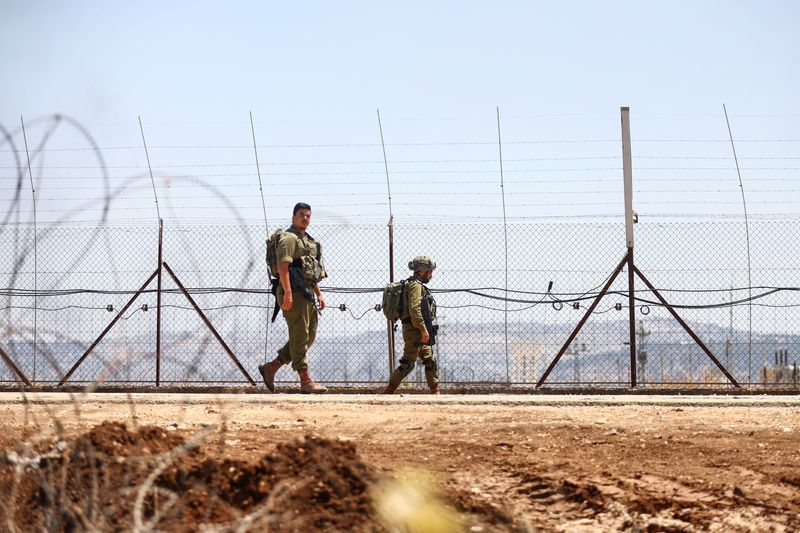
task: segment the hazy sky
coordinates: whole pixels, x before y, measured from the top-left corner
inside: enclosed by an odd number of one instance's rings
[[[4,1],[0,21],[3,121],[53,112],[69,113],[88,122],[130,121],[137,114],[169,120],[226,120],[254,110],[271,119],[351,119],[372,116],[375,107],[422,117],[447,116],[497,106],[513,112],[599,112],[625,105],[649,111],[708,112],[724,102],[731,108],[754,113],[799,113],[800,5],[795,1],[557,2],[202,2]]]
[[[137,115],[144,121],[157,178],[178,173],[176,166],[222,163],[224,170],[198,177],[219,187],[236,182],[234,178],[214,179],[252,161],[252,151],[226,154],[158,152],[159,145],[252,145],[248,112],[254,112],[259,145],[379,143],[375,109],[380,108],[391,160],[459,160],[497,158],[496,106],[502,111],[504,140],[619,139],[619,106],[632,107],[634,139],[727,138],[722,106],[725,102],[739,138],[798,139],[800,112],[800,3],[792,1],[548,2],[319,2],[21,1],[3,0],[0,9],[0,73],[0,123],[10,131],[18,129],[21,115],[32,123],[30,144],[37,144],[36,119],[55,113],[66,113],[88,128],[101,147],[141,146]],[[370,159],[375,180],[374,198],[356,200],[366,213],[385,213],[382,155],[371,146],[368,154],[341,151],[293,156],[294,164]],[[571,152],[515,152],[511,143],[503,156],[521,158],[619,156],[619,145],[575,147]],[[490,143],[451,154],[434,148],[413,153],[392,143],[475,141]],[[147,169],[140,150],[125,155],[106,152],[107,163],[138,168],[113,174],[121,179]],[[798,145],[783,145],[748,155],[762,157],[798,156]],[[521,200],[507,206],[516,217],[539,211],[542,205]],[[258,219],[262,204],[240,201],[243,217]],[[42,181],[42,210],[63,193],[47,196],[48,182]],[[398,184],[397,210],[414,202]],[[730,156],[730,147],[722,145],[701,155]],[[290,156],[263,149],[263,162]],[[274,197],[268,203],[283,209],[294,199]],[[76,146],[66,135],[48,146]],[[486,203],[486,198],[462,203],[465,210]],[[325,166],[351,176],[358,168]],[[41,177],[66,178],[42,167]],[[499,215],[500,197],[495,197],[491,215]],[[484,173],[496,172],[497,163],[486,163]],[[252,167],[240,186],[255,180]],[[4,184],[17,177],[6,167]],[[2,198],[11,198],[12,187],[3,187]],[[334,201],[325,205],[329,213],[337,214]],[[796,203],[777,212],[798,212]],[[225,189],[232,199],[247,194]],[[514,165],[505,166],[513,183]],[[618,167],[615,162],[589,168]],[[586,212],[605,213],[603,206]]]

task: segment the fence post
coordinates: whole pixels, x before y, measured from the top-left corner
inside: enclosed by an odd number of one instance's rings
[[[632,389],[637,386],[636,365],[635,309],[634,292],[634,235],[633,224],[636,220],[632,205],[632,160],[629,107],[621,107],[621,122],[624,192],[625,225],[626,231],[628,282],[629,326],[630,360],[630,377]]]
[[[156,314],[157,318],[156,331],[156,386],[160,387],[160,367],[161,345],[161,316],[162,276],[162,255],[163,233],[163,220],[159,217],[158,257],[157,296],[157,307]]]
[[[33,252],[34,259],[33,263],[34,269],[34,314],[33,341],[32,351],[33,357],[33,371],[32,378],[34,383],[36,382],[37,364],[38,317],[38,243],[37,214],[36,191],[32,176],[31,163],[24,120],[22,116],[20,118],[25,148],[27,162],[27,166],[32,196],[33,216]]]
[[[508,240],[505,191],[501,134],[499,106],[496,108],[497,116],[497,127],[499,158],[500,183],[503,217],[504,253],[504,271],[505,275],[504,290],[504,348],[506,368],[506,384],[510,386],[509,351],[508,322]]]
[[[376,109],[377,117],[386,176],[387,190],[387,195],[389,210],[389,221],[388,225],[389,237],[389,282],[394,282],[393,225],[393,220],[392,201],[388,163],[380,113],[379,109]],[[389,363],[388,375],[390,376],[395,366],[394,337],[394,324],[387,319],[388,364]]]
[[[394,331],[394,323],[387,319],[387,331],[388,353],[388,372],[390,376],[396,364]],[[393,251],[394,246],[393,231],[393,216],[390,215],[388,227],[389,243],[389,281],[391,284],[394,280],[394,255]]]

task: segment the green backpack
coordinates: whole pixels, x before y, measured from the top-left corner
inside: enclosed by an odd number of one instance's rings
[[[403,314],[408,304],[407,300],[406,285],[408,280],[404,280],[393,282],[386,285],[383,291],[382,308],[384,314],[389,321],[393,322],[399,320]]]
[[[266,244],[266,260],[270,277],[274,278],[278,278],[278,270],[277,249],[281,239],[285,233],[285,229],[279,228],[272,233],[267,239]]]

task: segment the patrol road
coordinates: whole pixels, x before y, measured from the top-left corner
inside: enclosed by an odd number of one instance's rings
[[[126,394],[0,393],[0,448],[12,449],[20,439],[31,439],[36,430],[47,432],[57,419],[67,434],[79,434],[104,421],[121,421],[130,426],[153,425],[188,436],[214,423],[224,433],[218,454],[252,462],[290,439],[309,434],[354,443],[361,460],[391,475],[402,476],[408,469],[422,469],[464,509],[485,517],[487,531],[519,531],[531,526],[547,530],[604,531],[624,530],[634,524],[644,530],[697,531],[800,530],[800,396],[678,396],[441,395],[405,394],[401,395],[193,394]]]
[[[410,393],[388,396],[373,394],[337,394],[313,395],[254,393],[248,391],[244,393],[140,393],[74,393],[46,392],[42,393],[0,392],[0,406],[21,403],[59,405],[87,404],[100,401],[105,405],[134,403],[138,405],[155,404],[190,405],[196,404],[255,405],[295,404],[300,405],[327,404],[390,405],[400,404],[407,405],[425,404],[446,405],[568,406],[573,405],[596,406],[646,406],[650,405],[679,406],[723,406],[728,407],[769,406],[800,407],[800,395],[639,395],[619,395],[485,394],[431,396],[427,394]]]

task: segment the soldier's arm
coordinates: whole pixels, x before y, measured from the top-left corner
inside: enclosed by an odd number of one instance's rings
[[[422,314],[421,307],[423,292],[421,284],[417,282],[412,282],[408,284],[408,305],[410,318],[414,327],[424,334],[428,333],[427,332]]]
[[[324,309],[326,305],[324,297],[318,283],[317,283],[313,285],[313,290],[317,297],[317,299],[319,303],[320,310]]]
[[[284,292],[284,300],[282,308],[287,311],[291,309],[293,305],[293,298],[289,273],[289,262],[279,262],[278,267],[279,279]]]
[[[313,289],[317,297],[318,302],[320,310],[323,310],[326,306],[325,299],[319,286],[319,281],[327,277],[327,273],[326,273],[322,264],[320,262],[320,273],[319,271],[320,276],[316,283],[313,284]],[[317,255],[319,255],[321,260],[321,243],[315,242]]]
[[[296,238],[291,234],[285,234],[279,243],[277,250],[278,270],[280,283],[284,291],[284,300],[282,308],[287,311],[291,309],[293,304],[293,300],[291,284],[289,273],[289,266],[293,260],[293,256],[296,245]]]

